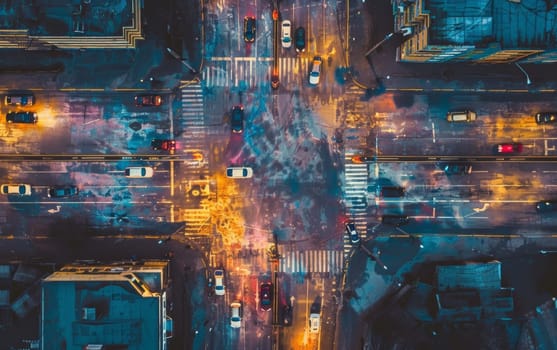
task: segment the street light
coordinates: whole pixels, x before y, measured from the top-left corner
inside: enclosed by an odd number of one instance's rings
[[[528,74],[519,64],[518,62],[514,62],[515,66],[522,72],[523,72],[526,78],[526,84],[529,85],[532,83]]]

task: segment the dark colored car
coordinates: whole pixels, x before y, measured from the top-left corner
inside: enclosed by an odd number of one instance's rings
[[[247,16],[245,17],[244,18],[244,41],[250,43],[255,41],[256,33],[256,21],[255,17],[251,16]]]
[[[153,107],[161,106],[162,102],[162,96],[158,95],[138,95],[134,97],[135,103],[135,105],[138,106],[148,107],[155,106]]]
[[[505,154],[514,153],[521,153],[523,149],[523,145],[520,143],[515,143],[506,143],[498,144],[496,147],[497,153]]]
[[[409,220],[407,216],[403,215],[383,215],[381,218],[381,223],[385,225],[388,225],[398,227],[408,224]]]
[[[404,187],[396,186],[386,186],[384,187],[380,187],[379,195],[382,197],[389,197],[393,198],[402,197],[405,195],[405,189]]]
[[[75,196],[79,194],[79,189],[75,186],[72,185],[68,186],[54,186],[49,188],[48,191],[48,197],[53,198],[62,198],[71,197]]]
[[[358,233],[353,222],[349,222],[345,224],[345,228],[346,232],[349,237],[352,244],[356,244],[360,242],[360,238]]]
[[[557,112],[540,112],[535,115],[535,120],[537,124],[546,124],[553,123],[557,122]]]
[[[174,140],[162,139],[153,139],[151,143],[151,146],[153,150],[161,150],[166,151],[171,154],[175,154],[174,153],[176,149],[176,141]]]
[[[295,31],[294,39],[295,43],[295,48],[298,53],[301,52],[305,52],[306,42],[306,38],[305,29],[302,27],[298,27]]]
[[[233,107],[231,117],[231,128],[233,133],[241,133],[243,132],[244,124],[244,111],[243,106],[239,105]]]
[[[6,116],[6,121],[9,123],[26,123],[33,124],[38,122],[38,118],[37,113],[33,112],[8,112]]]
[[[288,305],[284,305],[283,308],[283,325],[286,326],[290,326],[292,325],[293,315],[293,310],[292,306]]]
[[[472,165],[467,163],[447,163],[442,166],[442,168],[446,175],[459,175],[470,174],[472,171]]]
[[[547,200],[543,201],[537,202],[536,207],[536,211],[540,213],[550,212],[554,212],[557,211],[557,200]]]
[[[35,97],[32,95],[28,95],[24,94],[20,95],[17,95],[13,94],[15,95],[6,95],[5,98],[5,104],[7,105],[28,106],[34,105],[35,101]]]
[[[271,309],[272,305],[272,284],[269,282],[265,282],[260,285],[260,304],[261,310],[265,311],[269,311]]]

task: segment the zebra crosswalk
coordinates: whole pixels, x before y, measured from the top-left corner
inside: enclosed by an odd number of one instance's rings
[[[320,250],[284,251],[284,247],[279,246],[280,261],[279,272],[290,273],[326,273],[338,275],[342,272],[343,264],[343,255],[341,251],[331,250]]]
[[[202,73],[202,79],[206,87],[230,87],[251,88],[263,86],[269,86],[270,77],[272,72],[272,58],[264,57],[213,57],[205,67]],[[302,79],[306,79],[309,71],[310,59],[306,57],[280,57],[278,63],[279,73],[279,77],[281,84],[287,86],[294,83],[299,83]]]
[[[204,100],[202,88],[200,82],[189,82],[183,85],[182,90],[182,99],[181,103],[182,111],[180,121],[180,126],[183,131],[185,149],[203,149],[205,145],[206,132],[204,112]]]
[[[355,225],[362,239],[366,238],[367,224],[367,195],[368,173],[368,164],[354,163],[350,160],[354,154],[347,152],[345,154],[345,168],[344,195],[346,207],[351,220]],[[345,248],[344,249],[346,255],[353,248],[347,237],[345,237],[344,244]]]

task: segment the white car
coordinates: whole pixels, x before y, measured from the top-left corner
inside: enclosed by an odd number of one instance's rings
[[[224,280],[224,272],[222,269],[218,269],[214,271],[215,283],[215,294],[221,296],[225,295],[225,288],[223,280]]]
[[[1,193],[3,194],[10,195],[12,194],[24,196],[28,196],[32,194],[31,190],[31,186],[27,184],[3,184],[1,187]]]
[[[310,333],[318,333],[320,328],[320,315],[316,313],[312,313],[311,315],[310,313],[309,323],[310,329]]]
[[[322,60],[320,56],[315,56],[313,60],[312,67],[311,71],[309,75],[309,84],[312,85],[318,85],[320,80],[320,74],[321,70]]]
[[[129,178],[149,178],[153,177],[154,173],[154,169],[151,167],[129,167],[125,169],[125,176]]]
[[[249,167],[228,167],[226,171],[226,176],[230,178],[251,178],[253,175],[253,169]]]
[[[281,37],[282,47],[286,48],[290,48],[292,44],[291,31],[291,22],[288,20],[284,20],[283,22],[282,20],[281,31]]]
[[[241,315],[241,311],[242,305],[240,301],[235,301],[230,304],[231,309],[231,316],[230,323],[232,328],[240,328],[241,326],[241,319],[242,321]]]

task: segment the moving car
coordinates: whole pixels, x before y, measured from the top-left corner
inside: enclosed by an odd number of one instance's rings
[[[497,153],[505,154],[514,153],[521,153],[523,149],[523,145],[520,143],[515,142],[513,143],[502,143],[497,145]]]
[[[236,301],[232,302],[230,306],[231,310],[231,316],[230,323],[232,328],[239,328],[241,327],[242,313],[242,306],[241,301]]]
[[[310,333],[318,333],[320,328],[320,314],[315,313],[311,313],[310,316],[309,321]]]
[[[4,194],[9,195],[13,194],[23,196],[27,196],[31,195],[31,186],[27,184],[3,184],[1,187],[1,193]]]
[[[535,115],[535,120],[537,124],[546,124],[555,123],[557,120],[557,112],[540,112]]]
[[[442,168],[446,175],[459,175],[470,174],[472,171],[472,165],[468,163],[445,163]]]
[[[138,95],[134,97],[135,103],[136,106],[141,106],[148,107],[153,106],[158,107],[156,106],[161,106],[162,102],[162,96],[158,95]]]
[[[313,59],[311,71],[309,75],[309,84],[312,85],[318,85],[320,80],[320,75],[322,63],[322,60],[320,56],[315,56]]]
[[[557,200],[543,200],[545,201],[540,201],[536,203],[536,211],[540,213],[553,212],[557,211]]]
[[[8,112],[6,116],[6,121],[9,123],[24,123],[33,124],[38,122],[38,118],[37,113],[33,112],[27,112]]]
[[[290,326],[292,325],[293,317],[293,310],[292,306],[288,305],[284,305],[283,308],[283,325],[286,326]]]
[[[13,94],[15,95],[6,95],[5,98],[5,105],[29,106],[30,106],[34,105],[35,101],[35,99],[33,95],[27,95],[25,94],[19,95]]]
[[[452,122],[466,122],[475,121],[477,118],[477,114],[474,112],[469,110],[465,110],[463,111],[451,111],[447,113],[447,121]]]
[[[166,151],[171,154],[175,154],[174,153],[176,149],[176,142],[175,140],[165,139],[153,139],[151,143],[151,146],[153,150],[161,150]]]
[[[375,162],[376,160],[375,156],[356,155],[351,158],[351,162],[359,164],[362,163],[366,163]]]
[[[266,311],[267,311],[271,310],[272,302],[272,284],[269,282],[265,282],[260,285],[260,304],[261,310]]]
[[[302,27],[298,27],[295,32],[295,48],[298,53],[303,52],[305,52],[306,42],[306,38],[305,29]]]
[[[253,169],[249,167],[228,167],[226,171],[226,176],[230,178],[251,178],[253,175]]]
[[[292,44],[291,31],[291,22],[288,20],[283,20],[281,26],[281,37],[282,47],[285,48],[290,48]]]
[[[225,295],[225,288],[223,280],[224,280],[224,271],[221,269],[217,269],[214,271],[215,283],[215,294],[220,296]]]
[[[347,222],[345,225],[345,229],[347,234],[349,237],[352,244],[356,244],[360,242],[360,238],[358,233],[353,222]]]
[[[124,172],[126,177],[131,178],[151,178],[154,174],[154,169],[151,167],[127,167]]]
[[[78,195],[79,191],[77,187],[78,186],[70,185],[68,186],[57,186],[49,187],[47,194],[49,198],[61,198],[70,197]]]
[[[256,33],[256,21],[255,17],[251,16],[248,16],[244,17],[244,41],[250,43],[254,42],[255,41]]]
[[[238,106],[234,106],[232,111],[231,118],[231,128],[233,133],[241,133],[243,132],[244,122],[244,110],[242,105],[236,105]]]
[[[398,227],[408,224],[409,220],[407,216],[403,215],[382,215],[381,219],[381,223],[385,225],[388,225]]]
[[[396,186],[385,186],[383,187],[379,187],[379,195],[382,197],[392,197],[390,198],[403,197],[405,194],[405,189],[404,187]]]

